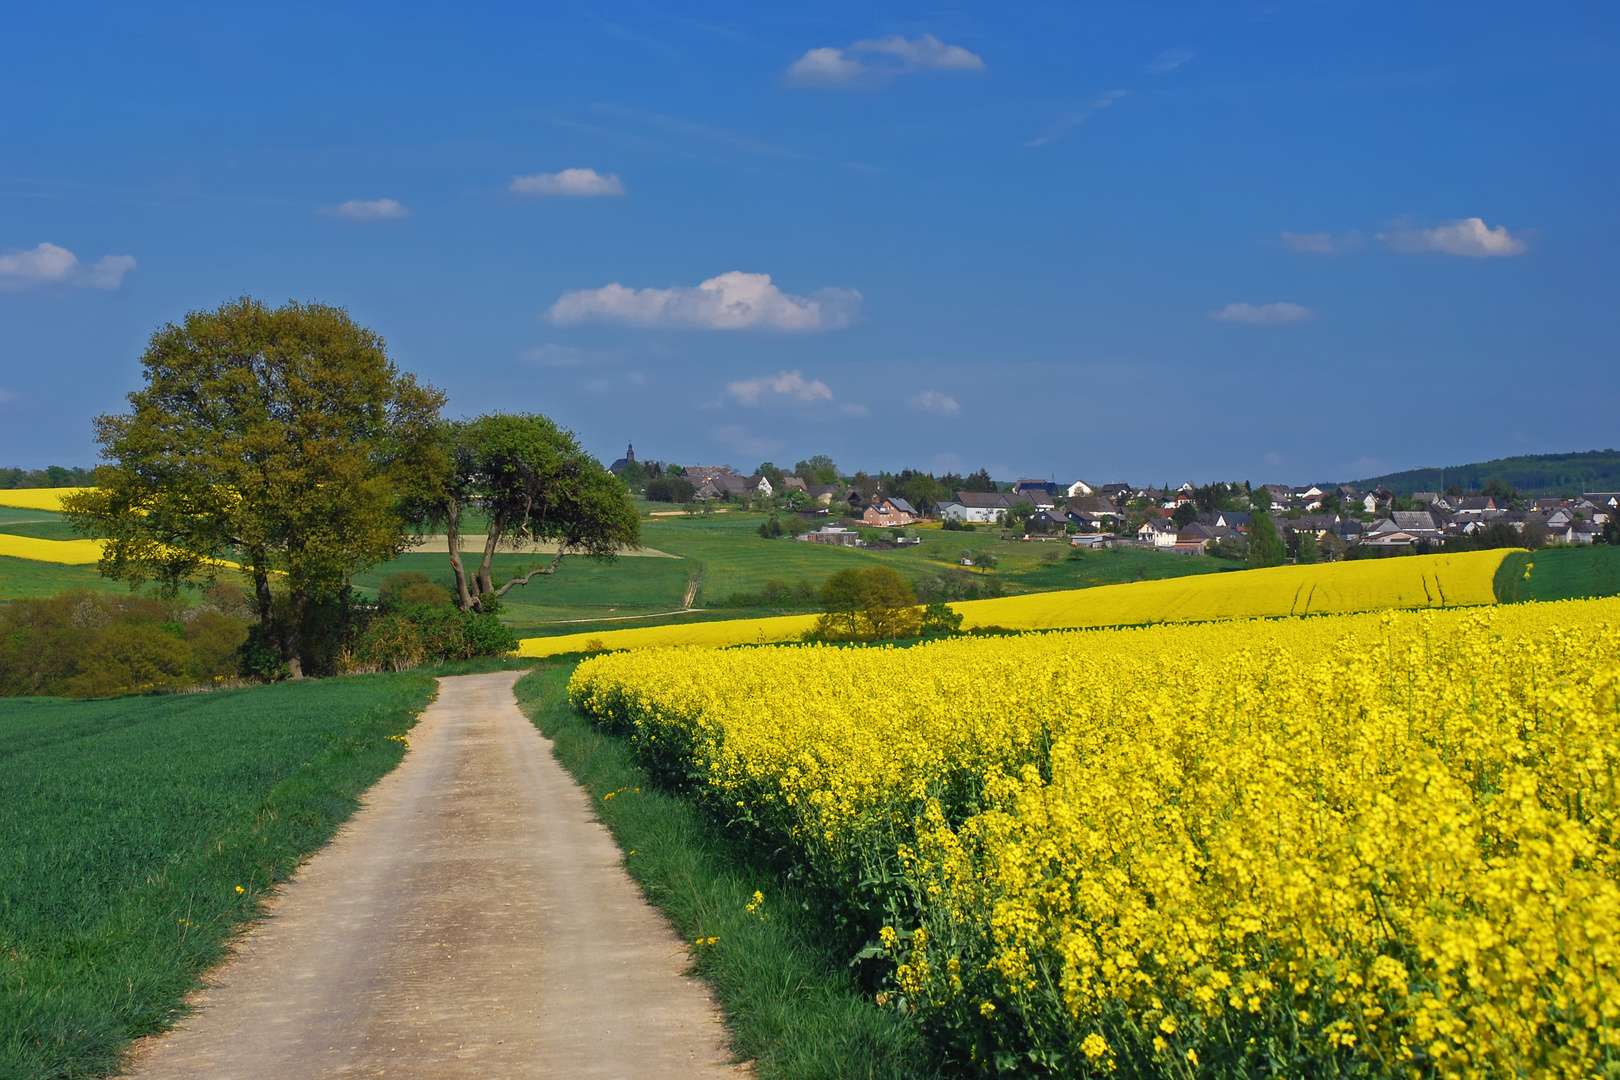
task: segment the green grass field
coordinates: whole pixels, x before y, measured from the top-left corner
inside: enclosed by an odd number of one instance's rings
[[[359,794],[400,760],[404,745],[388,737],[406,731],[434,693],[432,675],[419,672],[296,683],[213,693],[75,702],[0,698],[0,1077],[66,1078],[109,1075],[129,1040],[162,1030],[177,1017],[183,996],[224,953],[225,943],[275,883],[284,879],[354,811]]]

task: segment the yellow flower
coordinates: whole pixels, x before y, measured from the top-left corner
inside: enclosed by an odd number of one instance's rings
[[[1081,1045],[1081,1049],[1088,1059],[1095,1060],[1101,1058],[1109,1052],[1109,1047],[1105,1039],[1097,1033],[1093,1033],[1086,1036]]]
[[[245,889],[241,886],[237,886],[234,891],[238,894],[245,894]]]

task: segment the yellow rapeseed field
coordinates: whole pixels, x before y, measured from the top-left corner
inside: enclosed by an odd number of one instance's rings
[[[575,705],[629,734],[650,766],[691,789],[754,841],[788,852],[893,965],[881,1004],[915,1011],[962,1069],[1023,1074],[1149,1076],[1614,1076],[1620,1056],[1620,598],[1460,610],[1382,613],[949,640],[908,649],[789,646],[722,652],[683,648],[607,654],[581,663],[569,686]]]
[[[1494,603],[1493,578],[1508,551],[1492,550],[1285,567],[1123,584],[954,603],[950,606],[964,616],[963,629],[996,626],[1016,631],[1351,612],[1398,608],[1471,606]],[[544,657],[596,648],[633,649],[680,645],[719,647],[798,640],[815,622],[811,616],[778,617],[588,632],[521,641],[521,656]]]
[[[79,493],[91,489],[83,488],[35,488],[33,489],[0,489],[0,506],[36,510],[59,511],[61,507],[61,499],[65,496]]]
[[[0,533],[0,556],[43,562],[73,565],[88,565],[97,563],[100,557],[103,542],[99,540],[83,540],[59,541]]]

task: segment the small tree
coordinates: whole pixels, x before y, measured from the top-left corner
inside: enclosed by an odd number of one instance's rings
[[[825,612],[808,636],[814,639],[838,641],[864,641],[915,636],[921,632],[923,613],[917,606],[916,593],[900,574],[888,567],[872,567],[862,571],[848,568],[834,572],[821,587],[821,598]]]
[[[1178,527],[1183,528],[1198,520],[1199,509],[1196,503],[1190,501],[1179,504],[1172,514],[1171,519]]]
[[[1251,514],[1248,525],[1248,536],[1246,561],[1249,568],[1259,568],[1283,565],[1286,557],[1285,546],[1274,525],[1266,514],[1256,512]]]
[[[579,555],[611,562],[622,548],[640,546],[639,518],[622,483],[580,448],[572,433],[561,430],[547,417],[530,414],[494,414],[445,427],[443,436],[450,445],[454,466],[429,504],[425,517],[445,524],[458,605],[464,610],[486,610],[513,588],[525,586],[537,576],[554,574],[567,555]],[[534,541],[549,541],[557,545],[553,558],[498,586],[493,577],[493,556],[504,545],[512,549]],[[469,573],[461,556],[461,519],[468,508],[480,508],[487,517],[487,529],[478,565]]]

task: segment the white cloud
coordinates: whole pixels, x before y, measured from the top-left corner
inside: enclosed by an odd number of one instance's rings
[[[1248,303],[1233,303],[1216,312],[1211,313],[1210,317],[1218,321],[1243,323],[1257,325],[1278,325],[1301,322],[1313,318],[1315,313],[1312,309],[1293,303],[1280,302],[1255,306]]]
[[[1066,115],[1050,128],[1048,133],[1024,144],[1028,148],[1038,147],[1057,140],[1098,112],[1109,108],[1129,93],[1124,90],[1112,90],[1094,99],[1082,108]]]
[[[1280,239],[1283,246],[1295,251],[1320,254],[1336,254],[1359,249],[1364,244],[1362,234],[1352,231],[1341,236],[1335,236],[1329,232],[1307,233],[1294,233],[1285,231],[1280,234]]]
[[[870,415],[870,410],[868,406],[858,403],[846,403],[840,407],[840,412],[844,415],[854,417],[865,417]]]
[[[603,175],[590,168],[569,168],[556,173],[540,173],[527,176],[515,176],[509,186],[508,191],[518,195],[583,197],[620,196],[627,192],[618,174]]]
[[[115,290],[121,287],[123,277],[137,266],[136,261],[132,256],[123,255],[119,256],[109,255],[101,258],[88,269],[85,282],[92,287],[108,290]]]
[[[726,425],[712,430],[710,434],[712,439],[725,445],[739,453],[754,456],[770,454],[784,447],[784,443],[776,440],[753,435],[740,425]]]
[[[916,39],[907,39],[898,35],[855,42],[846,48],[824,47],[812,48],[785,70],[785,78],[792,85],[808,87],[843,87],[877,82],[893,75],[927,70],[944,71],[981,71],[986,67],[981,57],[959,46],[945,44],[931,33]],[[893,57],[899,62],[872,64],[848,54],[854,52]]]
[[[786,69],[785,75],[788,82],[794,85],[809,87],[828,87],[849,85],[859,80],[866,70],[859,60],[847,56],[842,49],[827,47],[811,49]]]
[[[900,59],[907,70],[929,69],[936,70],[975,71],[984,69],[985,65],[981,57],[959,46],[947,45],[930,33],[917,39],[909,40],[897,35],[879,39],[858,41],[851,46],[851,50],[892,55]]]
[[[944,415],[956,414],[960,409],[959,403],[953,398],[935,390],[929,390],[922,393],[915,398],[913,403],[919,408]]]
[[[770,396],[789,398],[801,402],[830,401],[834,397],[829,387],[821,380],[805,380],[799,370],[781,372],[774,376],[767,376],[730,383],[727,387],[728,392],[742,404],[756,406]]]
[[[1193,59],[1196,54],[1191,48],[1183,45],[1168,49],[1156,56],[1144,69],[1148,74],[1165,74],[1172,71]]]
[[[615,321],[655,327],[687,327],[724,330],[761,329],[788,331],[812,331],[846,327],[859,309],[862,295],[854,290],[827,288],[806,297],[781,292],[768,275],[732,271],[702,282],[696,287],[630,289],[616,283],[597,289],[565,292],[551,307],[548,318],[560,325],[591,321]]]
[[[49,242],[42,242],[33,249],[14,251],[0,256],[0,287],[25,287],[31,285],[65,284],[112,290],[119,288],[125,275],[136,266],[136,259],[127,255],[107,255],[85,268],[71,251]]]
[[[1519,255],[1528,251],[1528,245],[1521,236],[1512,235],[1505,226],[1488,227],[1479,216],[1451,221],[1433,229],[1400,229],[1378,235],[1392,250],[1409,253],[1435,253],[1473,257],[1490,257]]]
[[[53,282],[65,280],[78,267],[78,259],[68,250],[48,242],[42,242],[33,249],[0,255],[0,277],[22,282]]]
[[[333,216],[341,217],[351,220],[364,221],[394,219],[408,217],[411,211],[395,199],[383,198],[374,200],[350,200],[328,208],[326,212]]]

